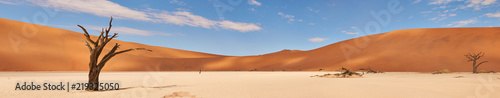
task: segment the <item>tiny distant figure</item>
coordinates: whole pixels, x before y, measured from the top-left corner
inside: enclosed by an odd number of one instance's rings
[[[202,71],[200,67],[199,74],[201,74],[201,70]]]

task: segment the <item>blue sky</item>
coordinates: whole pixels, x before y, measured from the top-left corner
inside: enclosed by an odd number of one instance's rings
[[[236,56],[257,55],[279,51],[284,49],[301,50],[309,50],[319,48],[340,41],[367,35],[387,32],[400,29],[425,28],[474,27],[500,27],[500,3],[495,0],[206,0],[88,0],[0,0],[0,17],[20,21],[66,29],[78,32],[83,32],[75,25],[79,24],[87,28],[94,35],[98,34],[96,30],[106,26],[111,15],[115,18],[112,31],[120,33],[119,40],[142,43],[144,44],[158,46],[216,54]]]

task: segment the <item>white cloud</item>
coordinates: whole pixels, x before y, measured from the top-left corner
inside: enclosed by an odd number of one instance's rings
[[[0,1],[0,3],[14,5],[20,5],[18,4],[22,2],[15,1],[17,2],[7,1]]]
[[[287,18],[288,19],[288,23],[291,23],[295,21],[295,16],[291,15],[287,15],[281,12],[276,13],[284,18]],[[300,18],[298,21],[302,21]]]
[[[432,4],[435,5],[442,4],[446,4],[451,2],[454,0],[431,0],[433,1],[428,4]]]
[[[473,24],[477,22],[477,19],[475,18],[471,18],[471,19],[460,21],[456,21],[449,24],[447,26],[459,27],[468,25],[469,24]]]
[[[421,11],[423,12],[419,12],[422,13],[432,13],[432,11]]]
[[[182,6],[186,5],[187,4],[183,2],[178,0],[172,0],[168,3],[175,4]]]
[[[63,10],[68,11],[79,13],[87,13],[99,16],[108,17],[112,16],[118,19],[128,19],[144,21],[153,22],[158,22],[179,25],[181,26],[186,25],[196,27],[201,27],[209,29],[215,29],[219,28],[236,30],[241,32],[256,31],[261,29],[260,27],[252,23],[246,23],[234,22],[226,20],[220,21],[211,20],[188,12],[190,10],[177,9],[180,11],[171,12],[163,11],[156,9],[149,8],[144,11],[133,10],[115,3],[105,0],[28,0],[28,1],[43,7],[53,7],[59,10]],[[170,3],[185,4],[181,1],[175,0],[171,0]]]
[[[209,29],[216,28],[230,29],[237,30],[241,32],[256,31],[257,31],[263,28],[261,28],[255,24],[251,23],[246,23],[227,21],[228,20],[220,21],[216,21],[204,18],[204,17],[196,15],[193,15],[192,13],[185,11],[181,11],[173,12],[163,11],[162,13],[156,14],[152,14],[154,17],[159,18],[159,22],[166,23],[170,23],[182,26],[185,25],[196,27],[201,27]]]
[[[311,42],[322,42],[327,40],[329,39],[325,38],[315,37],[317,38],[313,38],[307,39]]]
[[[456,14],[450,14],[447,16],[456,16]]]
[[[159,22],[176,24],[177,25],[184,26],[182,25],[187,25],[195,27],[201,27],[209,29],[214,28],[217,23],[216,21],[213,21],[200,16],[194,15],[191,13],[186,11],[182,11],[172,12],[164,11],[164,12],[156,14],[152,14],[154,17],[159,18]]]
[[[489,5],[495,2],[497,0],[483,0],[485,1],[481,0],[467,0],[467,1],[469,4],[463,7],[462,8],[462,9],[469,8],[473,7],[475,10],[479,10],[485,6],[485,5]]]
[[[483,5],[489,5],[495,2],[497,0],[484,0],[484,1],[480,3]]]
[[[466,5],[461,5],[461,7],[459,8],[463,9],[470,8],[474,8],[475,10],[479,10],[486,7],[488,5],[490,5],[496,2],[496,0],[433,0],[428,4],[433,5],[440,5],[444,4],[445,5],[452,2],[465,2]]]
[[[255,11],[255,9],[253,8],[251,8],[248,10]]]
[[[347,34],[353,35],[358,34],[360,33],[356,32],[353,32],[345,31],[341,31],[342,33]]]
[[[237,30],[241,32],[245,32],[252,31],[260,30],[262,28],[254,24],[248,23],[230,22],[232,21],[223,21],[218,23],[218,26],[224,29],[232,29]]]
[[[431,20],[436,21],[440,21],[446,19],[447,19],[449,18],[445,16],[443,17],[435,17],[428,20]]]
[[[121,27],[117,26],[119,27],[112,27],[110,32],[115,32],[120,34],[135,35],[147,36],[158,35],[166,36],[170,36],[172,35],[168,33],[164,33],[155,31],[142,30],[131,28],[125,27]],[[104,26],[100,26],[86,25],[81,25],[90,31],[89,32],[90,34],[91,30],[94,30],[101,31]],[[77,26],[72,26],[75,27]]]
[[[260,6],[261,4],[261,3],[255,0],[248,0],[248,4],[253,5],[255,5]]]
[[[294,18],[296,16],[290,15],[286,15],[281,12],[279,12],[276,14],[283,16],[285,18]]]
[[[496,12],[498,13],[490,13],[484,14],[488,17],[500,17],[500,12]]]
[[[321,10],[315,10],[309,7],[307,7],[307,9],[313,12],[317,12],[316,13],[320,11]]]
[[[412,2],[413,4],[421,2],[423,0],[416,0]]]
[[[147,17],[149,16],[144,12],[136,11],[120,5],[106,0],[28,0],[28,1],[44,7],[57,7],[59,11],[60,10],[64,10],[74,12],[81,12],[93,14],[99,16],[108,17],[112,16],[119,19],[127,19],[142,20],[149,21],[153,20]]]
[[[181,11],[191,11],[188,9],[180,8],[176,8],[176,10]],[[158,9],[158,11],[159,11],[159,10]]]

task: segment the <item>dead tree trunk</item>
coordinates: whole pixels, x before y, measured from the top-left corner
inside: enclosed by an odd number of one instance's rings
[[[134,48],[120,51],[116,51],[119,47],[120,46],[117,42],[114,46],[107,54],[102,57],[100,61],[99,60],[100,55],[106,44],[114,38],[116,38],[118,33],[114,33],[112,36],[108,35],[112,26],[111,24],[113,19],[112,16],[108,28],[103,28],[100,34],[96,40],[93,40],[85,28],[79,25],[77,26],[79,27],[83,30],[87,41],[83,40],[81,41],[84,41],[86,46],[89,48],[90,52],[89,72],[88,77],[88,85],[86,89],[87,90],[98,91],[99,79],[99,75],[102,69],[106,63],[108,61],[113,57],[119,54],[135,50],[146,50],[151,52],[151,50],[144,48]]]
[[[485,53],[481,52],[477,54],[473,54],[469,53],[465,55],[469,60],[467,61],[470,62],[472,61],[473,63],[473,67],[472,65],[473,69],[473,73],[478,73],[477,70],[478,67],[482,64],[487,62],[489,61],[485,61],[478,63],[480,64],[477,64],[477,60],[484,56]]]

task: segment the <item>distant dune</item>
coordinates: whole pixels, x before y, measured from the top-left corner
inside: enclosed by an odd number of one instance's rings
[[[320,69],[331,70],[336,70],[341,67],[356,69],[369,67],[375,70],[382,71],[404,71],[427,72],[446,68],[452,71],[471,71],[472,66],[471,62],[467,62],[464,54],[471,52],[484,52],[487,54],[480,60],[487,60],[488,62],[479,67],[479,70],[496,71],[500,71],[500,27],[485,27],[481,28],[443,28],[421,29],[407,29],[356,38],[328,45],[323,47],[308,51],[292,50],[285,50],[273,53],[255,56],[227,56],[203,53],[141,44],[116,40],[110,42],[111,44],[103,51],[108,52],[114,42],[121,44],[121,49],[140,47],[151,49],[154,52],[138,51],[134,51],[119,55],[110,60],[107,65],[102,69],[105,71],[195,71],[199,70],[224,71],[232,71],[236,70],[245,71],[256,69],[259,71],[316,71]],[[88,71],[89,52],[87,48],[81,40],[84,39],[84,34],[67,30],[32,24],[0,18],[0,36],[5,37],[0,39],[0,70],[5,71]],[[23,28],[33,26],[39,32],[32,34],[23,34]],[[90,33],[97,34],[97,32],[88,32]]]

